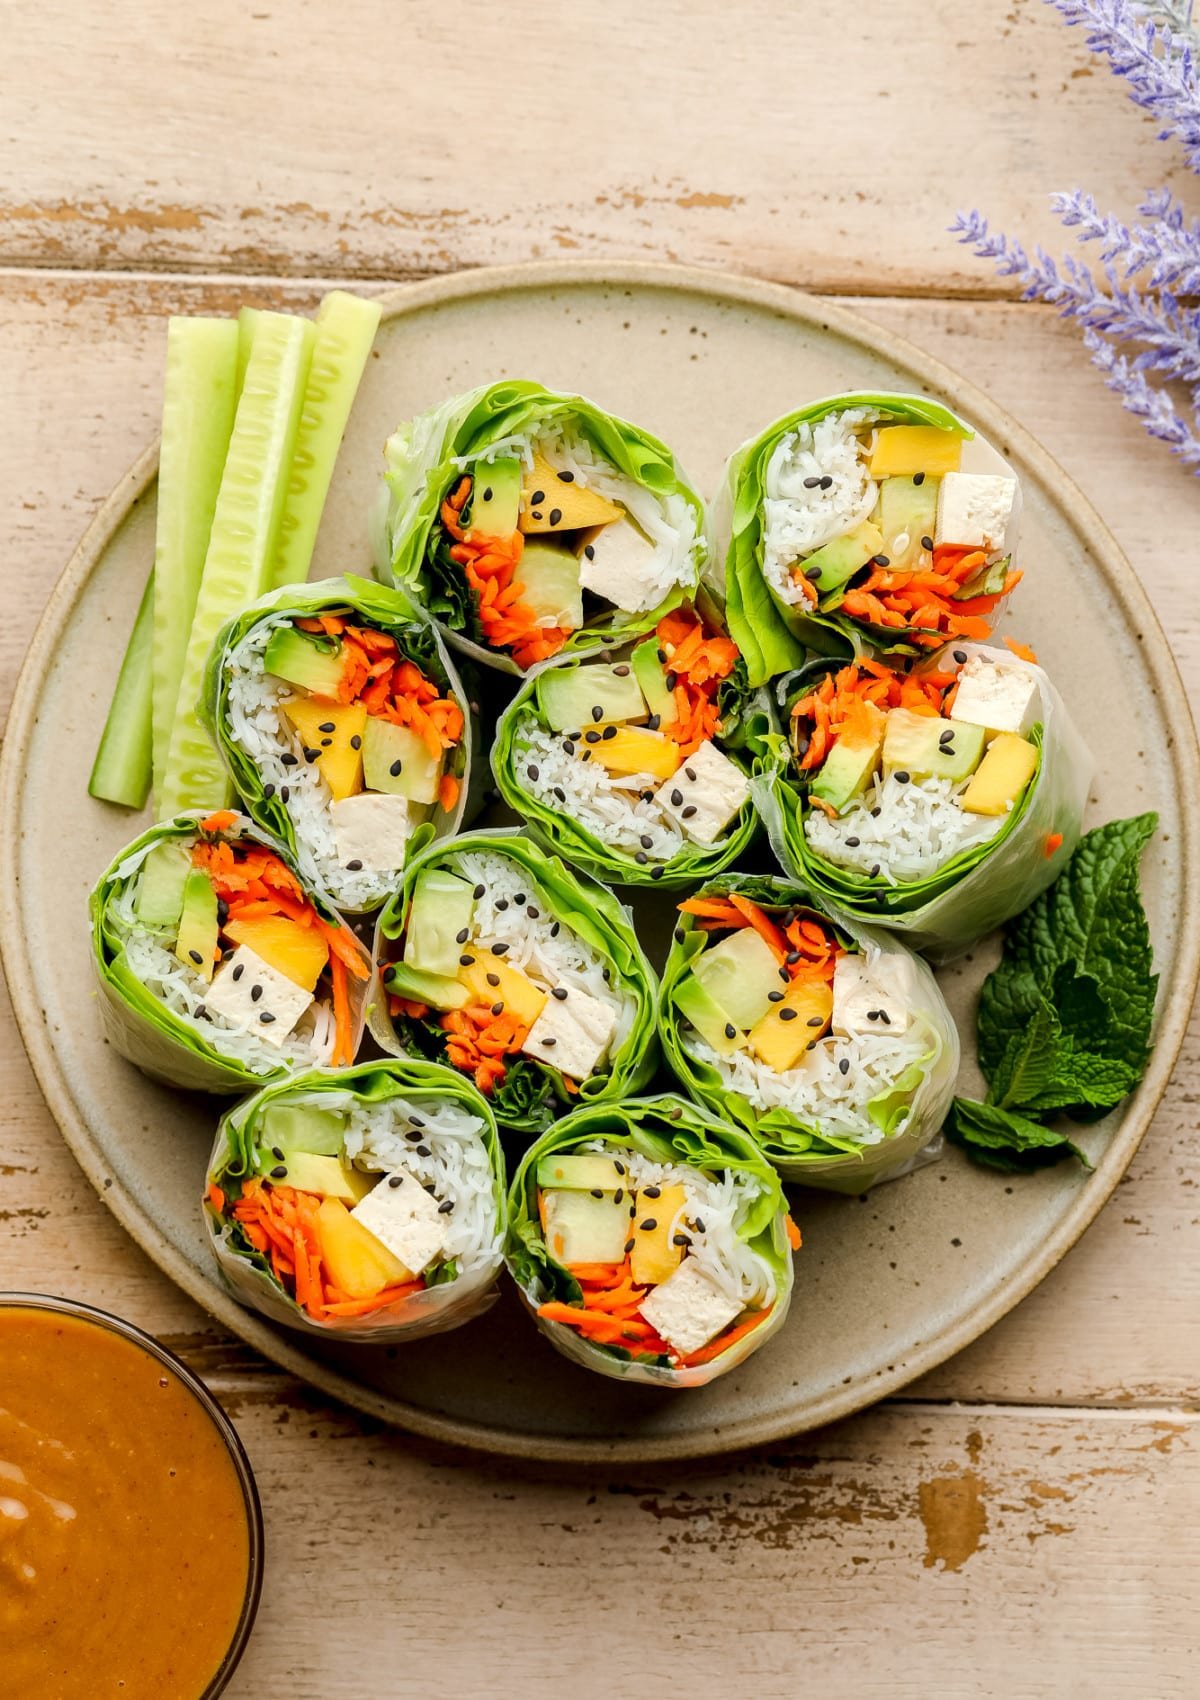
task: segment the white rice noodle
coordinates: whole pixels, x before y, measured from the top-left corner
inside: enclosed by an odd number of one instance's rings
[[[763,574],[770,589],[785,603],[793,606],[805,600],[803,591],[792,576],[792,568],[803,557],[853,529],[869,516],[876,502],[877,486],[869,477],[861,435],[873,417],[866,409],[852,409],[801,425],[781,438],[767,461],[763,510]],[[830,488],[806,487],[805,480],[832,478]]]
[[[607,1154],[626,1165],[630,1187],[681,1185],[685,1190],[685,1203],[671,1224],[670,1233],[686,1232],[693,1242],[686,1253],[719,1290],[743,1308],[762,1309],[773,1303],[777,1295],[776,1276],[763,1258],[737,1232],[765,1190],[756,1176],[732,1169],[710,1174],[680,1163],[660,1164],[627,1147],[609,1146],[598,1140],[583,1148]]]
[[[471,946],[482,951],[497,943],[506,943],[505,963],[520,969],[546,989],[558,986],[581,990],[611,1007],[618,1019],[609,1055],[616,1053],[630,1033],[637,1011],[636,998],[604,976],[612,974],[603,958],[564,923],[556,922],[550,899],[518,864],[497,853],[470,851],[447,858],[447,865],[476,887],[483,886],[483,895],[476,900]]]
[[[1005,817],[972,815],[961,808],[961,799],[970,782],[935,778],[902,782],[893,773],[875,778],[861,797],[854,800],[836,820],[813,808],[804,821],[805,836],[813,850],[835,865],[867,874],[878,866],[878,877],[893,885],[930,876],[961,851],[987,842],[1002,827]]]

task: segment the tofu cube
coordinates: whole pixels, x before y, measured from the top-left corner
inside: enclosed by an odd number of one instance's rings
[[[720,1290],[701,1269],[695,1257],[687,1257],[667,1280],[651,1290],[639,1307],[642,1316],[681,1356],[699,1350],[739,1315],[743,1306]]]
[[[836,961],[833,986],[832,1032],[844,1037],[883,1033],[902,1034],[910,1024],[915,985],[910,965],[902,957],[869,964],[865,955],[844,953]]]
[[[608,524],[596,527],[582,534],[579,556],[581,588],[607,600],[623,611],[638,612],[654,607],[662,597],[656,563],[657,547],[627,516]]]
[[[351,862],[360,863],[363,870],[381,873],[396,872],[404,867],[407,842],[412,826],[408,799],[397,795],[380,793],[361,793],[333,803],[330,810],[339,862],[348,867]]]
[[[314,1000],[312,993],[266,962],[247,945],[241,945],[215,975],[204,1002],[208,1010],[221,1016],[233,1026],[253,1032],[274,1045],[281,1046]]]
[[[558,991],[566,991],[566,997],[550,996],[530,1029],[522,1049],[525,1055],[550,1065],[576,1081],[583,1081],[592,1075],[605,1057],[616,1028],[616,1014],[610,1005],[576,988],[559,987]]]
[[[444,1247],[448,1236],[448,1217],[440,1213],[438,1201],[409,1173],[398,1169],[381,1180],[350,1213],[354,1220],[376,1237],[414,1277],[422,1272]]]
[[[749,798],[750,786],[747,776],[717,749],[711,741],[707,741],[655,792],[656,802],[691,840],[709,846],[718,839]]]
[[[1009,535],[1016,535],[1013,520],[1018,486],[1015,479],[997,475],[950,472],[943,477],[939,491],[935,543],[979,548],[994,556],[1002,556],[1010,551]]]
[[[954,719],[985,728],[990,736],[1004,732],[1025,736],[1040,716],[1040,696],[1037,678],[1030,670],[1016,665],[995,662],[976,654],[967,661],[958,675],[958,688],[953,707]]]

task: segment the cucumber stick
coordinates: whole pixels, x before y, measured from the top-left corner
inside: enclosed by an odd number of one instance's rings
[[[324,297],[316,318],[316,336],[272,575],[272,588],[307,579],[320,521],[347,420],[370,352],[382,312],[378,303],[335,290]]]
[[[124,658],[88,786],[90,796],[137,810],[144,806],[150,788],[152,751],[152,652],[154,632],[154,576],[147,583]]]
[[[181,679],[158,804],[159,816],[166,817],[184,810],[223,807],[232,792],[224,766],[196,711],[208,651],[223,623],[267,590],[285,500],[315,331],[312,321],[266,311],[258,315],[217,502]]]
[[[180,685],[214,513],[233,426],[237,395],[238,323],[230,319],[174,317],[169,320],[158,483],[154,591],[153,688],[153,763],[155,791],[160,791]]]
[[[244,306],[239,312],[237,322],[238,349],[237,358],[237,388],[240,395],[254,340],[257,326],[263,310]]]

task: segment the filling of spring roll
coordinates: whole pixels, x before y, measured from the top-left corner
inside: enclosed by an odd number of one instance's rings
[[[744,897],[711,895],[690,899],[679,907],[717,939],[692,961],[691,970],[673,989],[684,1049],[717,1072],[729,1088],[763,1114],[782,1108],[827,1139],[877,1144],[900,1126],[931,1048],[928,1030],[914,1008],[915,986],[903,956],[875,959],[842,944],[834,929],[814,915],[787,910],[771,913]]]
[[[693,508],[679,492],[656,493],[620,473],[578,428],[560,419],[539,432],[518,434],[456,461],[464,474],[442,505],[439,528],[431,542],[468,581],[483,642],[490,648],[508,650],[522,669],[557,654],[572,633],[614,609],[631,615],[655,609],[676,587],[695,585],[702,545]]]
[[[656,1162],[634,1149],[597,1140],[571,1153],[554,1153],[539,1160],[536,1172],[538,1213],[548,1254],[571,1273],[581,1290],[580,1303],[544,1302],[537,1309],[543,1319],[571,1327],[593,1342],[634,1357],[665,1358],[674,1368],[703,1363],[717,1356],[768,1316],[778,1296],[774,1270],[738,1233],[765,1188],[759,1177],[739,1171],[705,1172],[685,1164]]]
[[[809,788],[804,830],[809,846],[828,863],[894,885],[926,878],[959,854],[995,838],[1027,795],[1041,764],[1037,730],[1042,711],[1037,675],[1023,661],[958,650],[939,662],[940,671],[907,673],[864,660],[831,673],[793,705],[789,730],[796,763]]]
[[[861,407],[828,414],[783,434],[770,455],[765,474],[762,571],[768,585],[780,602],[801,611],[842,615],[875,631],[881,641],[898,632],[924,648],[954,637],[985,640],[990,632],[989,617],[1022,576],[1010,568],[1017,509],[1017,480],[1005,476],[961,472],[961,436],[938,427],[882,423],[876,410]]]
[[[635,647],[627,660],[556,668],[538,677],[533,705],[517,722],[513,737],[514,774],[518,789],[550,810],[565,812],[612,850],[644,865],[668,863],[688,844],[719,848],[748,800],[751,788],[746,773],[722,751],[718,690],[739,660],[732,640],[708,629],[697,614],[682,609],[664,616],[651,636]]]
[[[444,1059],[470,1077],[487,1096],[518,1066],[543,1064],[578,1084],[598,1072],[627,1039],[638,1011],[635,997],[614,984],[607,962],[568,926],[556,919],[546,894],[517,863],[493,851],[466,851],[448,855],[421,871],[414,885],[400,961],[388,964],[384,976],[391,1015],[417,1049]]]
[[[249,1177],[211,1184],[208,1201],[227,1224],[226,1242],[264,1257],[284,1291],[314,1320],[368,1316],[433,1286],[488,1276],[500,1265],[502,1236],[483,1121],[458,1104],[396,1097],[369,1103],[349,1093],[322,1093],[276,1100],[263,1114]]]
[[[227,731],[263,775],[265,795],[280,801],[292,821],[300,865],[345,909],[370,909],[385,900],[404,864],[408,840],[438,804],[450,811],[457,799],[460,780],[446,768],[464,734],[464,718],[459,705],[402,653],[393,635],[355,622],[349,613],[300,618],[283,613],[259,621],[228,658]]]
[[[256,1073],[269,1076],[283,1068],[352,1063],[356,1042],[348,997],[348,979],[366,979],[368,972],[348,930],[326,921],[307,898],[299,882],[277,854],[256,842],[201,837],[192,842],[167,838],[140,851],[117,874],[125,882],[110,906],[109,918],[121,940],[127,966],[136,979],[183,1024],[194,1029],[212,1050]],[[203,823],[206,831],[218,832],[235,817],[221,814]]]

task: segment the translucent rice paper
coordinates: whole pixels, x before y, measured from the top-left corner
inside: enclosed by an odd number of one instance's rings
[[[206,1183],[224,1187],[250,1172],[252,1152],[264,1113],[277,1103],[309,1103],[319,1108],[333,1096],[350,1095],[361,1102],[378,1105],[396,1097],[438,1105],[452,1104],[479,1118],[482,1125],[480,1136],[491,1160],[496,1229],[502,1238],[507,1217],[505,1162],[494,1119],[486,1102],[469,1082],[452,1070],[427,1062],[382,1061],[359,1064],[351,1069],[310,1071],[257,1093],[229,1110],[220,1122],[210,1158]],[[210,1243],[224,1284],[239,1302],[284,1326],[350,1343],[393,1343],[414,1340],[456,1328],[488,1309],[497,1297],[496,1281],[504,1262],[499,1250],[468,1276],[436,1284],[363,1318],[313,1319],[285,1292],[262,1255],[234,1247],[233,1224],[225,1220],[206,1197],[203,1208]]]
[[[566,1088],[561,1073],[540,1062],[533,1065],[550,1084],[550,1101],[528,1106],[507,1099],[504,1082],[494,1096],[493,1107],[500,1126],[508,1130],[534,1135],[571,1104],[619,1099],[647,1085],[660,1060],[656,1026],[657,978],[636,937],[631,914],[606,887],[569,869],[522,833],[509,829],[488,829],[462,835],[449,843],[431,846],[409,864],[398,892],[379,913],[374,939],[375,978],[370,999],[369,1022],[373,1040],[391,1056],[408,1056],[390,1016],[381,973],[390,959],[389,947],[402,936],[415,882],[422,870],[430,865],[451,864],[457,855],[474,851],[500,854],[515,863],[541,891],[546,903],[545,913],[572,930],[606,962],[612,972],[612,983],[633,995],[637,1012],[627,1037],[607,1060],[604,1069],[573,1089]]]
[[[458,703],[464,718],[463,738],[448,757],[445,771],[460,780],[458,799],[449,812],[436,803],[410,841],[410,847],[453,836],[462,826],[472,776],[472,718],[463,684],[435,627],[399,592],[353,575],[339,578],[286,586],[253,603],[222,629],[209,656],[200,708],[203,721],[213,738],[250,817],[285,844],[291,857],[305,867],[307,859],[297,844],[294,821],[277,794],[266,797],[262,773],[247,753],[231,738],[228,723],[228,678],[224,662],[262,620],[281,614],[308,619],[336,609],[351,608],[366,623],[394,636],[401,653]]]
[[[679,915],[679,927],[664,970],[660,996],[659,1030],[667,1062],[685,1087],[716,1116],[745,1128],[784,1179],[827,1191],[856,1195],[908,1171],[939,1133],[953,1094],[961,1055],[957,1029],[930,969],[899,942],[851,918],[837,917],[835,928],[864,954],[868,964],[900,964],[913,993],[909,1012],[928,1043],[908,1110],[876,1144],[857,1146],[848,1138],[831,1143],[821,1137],[819,1125],[807,1124],[782,1108],[760,1111],[733,1089],[713,1066],[696,1058],[685,1048],[671,994],[703,949],[706,935],[695,927],[692,916]],[[783,905],[811,909],[817,922],[826,919],[823,908],[802,885],[771,877],[726,875],[709,882],[698,895],[723,895],[733,890],[761,905]]]
[[[1029,787],[996,836],[955,856],[935,874],[897,888],[824,861],[811,849],[802,826],[807,807],[790,765],[778,768],[774,776],[755,782],[755,801],[764,818],[772,848],[786,872],[814,892],[824,908],[840,922],[861,920],[903,935],[907,944],[941,962],[962,953],[971,943],[1021,911],[1057,878],[1080,838],[1095,763],[1044,669],[1019,659],[1007,650],[956,641],[952,648],[991,659],[1035,676],[1040,699],[1041,749],[1039,767]],[[936,671],[936,655],[924,665]],[[1051,848],[1054,835],[1062,835],[1057,848]]]
[[[726,604],[726,622],[746,661],[751,685],[762,684],[802,665],[808,651],[834,656],[867,653],[925,654],[923,650],[884,628],[869,628],[834,611],[824,615],[782,602],[763,576],[762,509],[768,463],[780,439],[800,425],[860,407],[879,414],[881,423],[912,423],[952,431],[967,439],[974,435],[969,426],[944,407],[928,398],[885,392],[854,392],[815,401],[778,419],[729,458],[708,520],[714,547],[706,577],[710,590]]]
[[[101,994],[100,1009],[106,1037],[116,1051],[151,1077],[177,1087],[219,1094],[241,1093],[293,1075],[290,1063],[261,1074],[220,1055],[199,1033],[174,1014],[136,979],[128,966],[110,914],[113,903],[128,886],[151,848],[171,839],[195,840],[203,812],[179,816],[149,828],[119,854],[94,888],[89,901],[94,966]],[[228,829],[208,837],[235,843],[244,839],[275,852],[300,877],[283,843],[239,814]],[[356,1047],[361,1043],[370,981],[350,980],[349,990]],[[324,893],[301,879],[305,895],[325,920],[345,928],[345,922]],[[368,968],[367,952],[355,938],[354,942]]]
[[[551,391],[531,381],[505,380],[476,388],[400,426],[386,444],[385,492],[380,508],[378,554],[381,578],[388,579],[431,613],[453,646],[490,667],[519,675],[522,671],[510,655],[478,643],[468,633],[474,617],[468,584],[449,586],[431,572],[426,553],[442,503],[463,476],[463,459],[546,427],[569,422],[621,473],[659,497],[681,495],[695,515],[698,544],[692,574],[653,609],[632,615],[612,610],[569,636],[564,652],[582,654],[650,632],[665,613],[692,595],[707,553],[704,504],[678,468],[672,450],[648,433],[580,396]]]
[[[509,1192],[509,1227],[506,1260],[524,1303],[557,1351],[590,1370],[628,1382],[673,1388],[702,1387],[736,1367],[775,1335],[786,1320],[793,1288],[793,1263],[786,1230],[787,1205],[777,1176],[751,1138],[739,1128],[720,1124],[699,1107],[676,1095],[662,1095],[582,1108],[563,1119],[524,1154]],[[543,1240],[536,1205],[536,1165],[542,1157],[583,1148],[596,1140],[635,1149],[653,1161],[683,1163],[707,1173],[738,1169],[760,1179],[764,1191],[739,1232],[773,1271],[778,1292],[769,1317],[709,1363],[683,1368],[636,1362],[581,1337],[575,1329],[537,1316],[537,1306],[553,1299],[576,1298],[579,1290],[567,1270],[552,1260]]]

